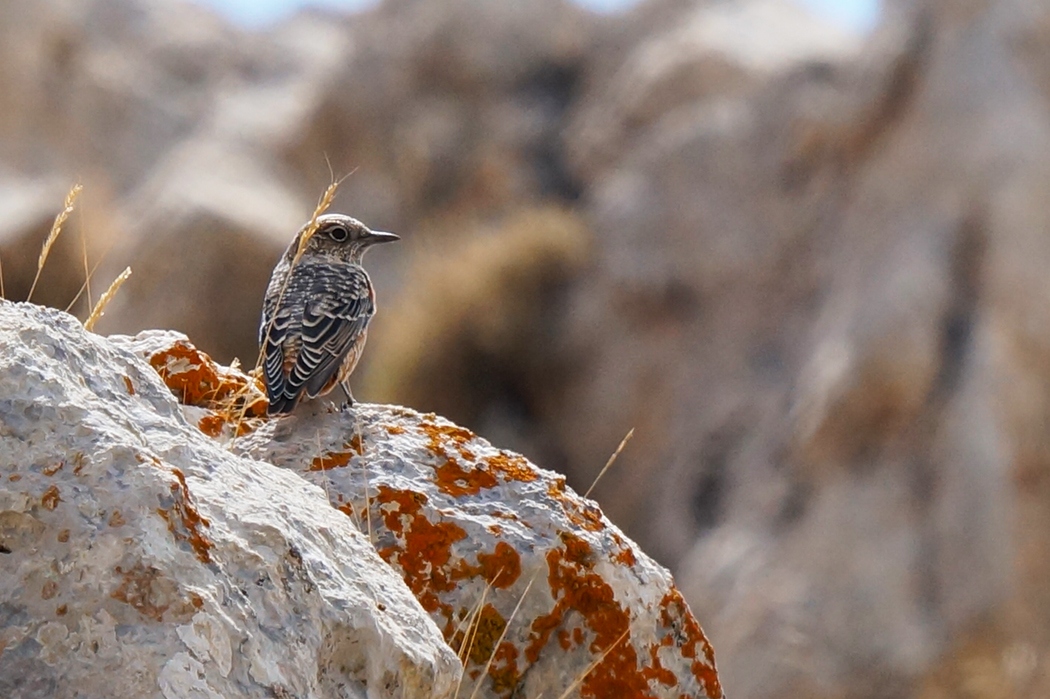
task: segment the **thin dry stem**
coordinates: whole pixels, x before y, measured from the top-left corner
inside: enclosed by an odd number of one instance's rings
[[[0,261],[0,298],[6,298],[6,294],[4,286],[3,274],[2,261]]]
[[[365,513],[367,528],[367,532],[369,543],[374,546],[373,528],[370,507],[369,478],[367,461],[363,454],[360,454],[362,466],[364,482]],[[361,445],[362,452],[364,451],[363,444],[363,440],[361,435],[359,419],[355,412],[355,432],[358,444]]]
[[[63,208],[56,216],[49,233],[45,241],[38,259],[38,267],[28,295],[26,301],[30,301],[50,251],[61,231],[63,225],[74,209],[76,200],[83,187],[78,183],[71,188],[65,199]]]
[[[294,267],[304,253],[308,242],[316,232],[319,226],[318,219],[330,207],[341,180],[339,181],[334,181],[329,185],[316,206],[310,221],[305,231],[299,240],[299,244],[292,265]]]
[[[583,497],[587,498],[597,484],[600,479],[612,465],[616,460],[634,434],[634,428],[632,427],[621,441],[619,445],[594,480],[586,492]]]
[[[87,247],[85,227],[83,224],[83,217],[81,216],[80,234],[83,268],[85,276],[84,286],[86,290],[87,307],[92,308],[93,304],[90,285],[91,270],[90,270]]]
[[[456,691],[453,696],[458,697],[465,671],[466,661],[476,636],[480,614],[484,607],[485,600],[492,584],[487,582],[478,603],[475,606],[467,620],[467,625],[464,636],[457,654],[461,662],[464,666],[464,673],[461,674],[457,683]]]
[[[559,699],[566,699],[572,692],[600,663],[604,661],[608,654],[626,638],[631,630],[628,627],[620,636],[617,640],[613,643],[578,676],[560,696]]]
[[[92,267],[87,275],[85,280],[74,297],[64,310],[68,313],[88,287],[90,279],[98,268],[106,258],[113,245],[106,249],[100,257]]]
[[[511,624],[519,611],[524,600],[531,588],[539,571],[537,571],[529,581],[519,598],[514,609],[508,618],[499,637],[493,646],[493,650],[470,696],[470,699],[475,699],[482,683],[487,676],[489,672],[497,651],[504,640]]]
[[[99,300],[84,324],[85,330],[92,331],[94,326],[104,313],[105,308],[113,298],[119,289],[126,281],[133,271],[128,266],[113,282],[105,292],[100,296]]]

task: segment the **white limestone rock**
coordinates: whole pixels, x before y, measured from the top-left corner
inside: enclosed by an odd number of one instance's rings
[[[400,578],[380,558],[346,516],[329,507],[323,491],[289,471],[235,455],[188,423],[153,368],[118,344],[86,332],[72,316],[31,305],[0,301],[0,580],[0,696],[23,699],[74,697],[148,698],[334,697],[452,697],[462,671],[457,659]]]

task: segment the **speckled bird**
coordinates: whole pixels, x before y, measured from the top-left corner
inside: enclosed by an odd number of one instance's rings
[[[308,239],[303,255],[295,262],[301,239],[309,229],[309,223],[299,231],[274,269],[265,295],[260,330],[264,379],[269,400],[268,414],[277,415],[291,413],[303,397],[313,398],[327,394],[338,384],[345,391],[349,404],[354,404],[348,380],[360,358],[366,341],[368,325],[376,310],[374,290],[370,278],[362,266],[362,256],[374,244],[399,240],[396,234],[371,230],[355,219],[340,213],[318,216],[316,232]]]

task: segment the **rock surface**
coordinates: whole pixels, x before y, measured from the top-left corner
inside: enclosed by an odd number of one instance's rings
[[[265,401],[253,378],[214,363],[177,333],[154,332],[103,339],[84,331],[73,318],[57,311],[0,301],[0,387],[0,556],[0,691],[11,697],[65,697],[82,693],[120,697],[412,697],[613,696],[722,698],[712,649],[670,576],[605,519],[596,505],[567,490],[564,479],[439,418],[396,407],[359,405],[339,412],[318,401],[288,419],[263,419]]]
[[[537,468],[519,455],[496,448],[474,434],[432,414],[423,415],[401,407],[360,405],[339,411],[319,401],[284,419],[261,419],[259,388],[243,374],[217,365],[177,334],[149,332],[117,341],[150,361],[183,402],[186,414],[204,430],[226,442],[232,451],[290,470],[323,489],[333,507],[352,520],[373,541],[381,556],[399,573],[466,663],[466,678],[459,695],[510,699],[515,696],[644,697],[723,697],[711,647],[667,571],[653,561],[605,519],[596,505],[568,490],[563,477]]]
[[[323,491],[283,469],[232,454],[186,422],[172,395],[149,364],[117,344],[87,333],[72,316],[30,305],[0,302],[0,556],[0,696],[24,699],[84,696],[169,699],[261,697],[453,697],[461,666],[408,589],[346,517],[328,506]]]

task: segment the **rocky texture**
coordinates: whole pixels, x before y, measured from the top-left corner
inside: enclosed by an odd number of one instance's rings
[[[519,455],[496,448],[469,431],[440,418],[397,407],[361,405],[339,411],[320,400],[285,419],[258,419],[261,396],[254,382],[237,371],[218,366],[176,333],[147,332],[135,338],[117,338],[117,343],[138,353],[157,369],[202,430],[224,440],[234,452],[288,469],[322,488],[332,504],[372,540],[381,556],[401,575],[466,664],[467,678],[459,695],[484,697],[553,696],[723,697],[711,647],[669,575],[603,517],[596,504],[571,492],[562,476],[537,468]]]
[[[121,346],[85,332],[72,316],[28,305],[0,303],[0,517],[0,695],[15,698],[93,696],[182,699],[186,697],[453,697],[457,686],[460,664],[407,588],[347,518],[328,506],[323,491],[283,469],[232,454],[185,421],[173,396],[150,365]]]

